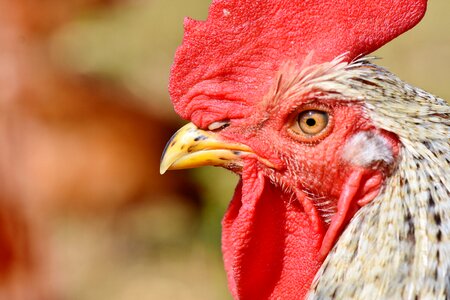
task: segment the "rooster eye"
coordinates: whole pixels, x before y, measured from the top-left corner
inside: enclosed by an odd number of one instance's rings
[[[300,113],[297,118],[297,124],[298,126],[296,131],[300,130],[302,134],[309,136],[313,136],[318,134],[322,132],[327,127],[329,118],[328,117],[328,113],[324,111],[316,110],[307,110]]]

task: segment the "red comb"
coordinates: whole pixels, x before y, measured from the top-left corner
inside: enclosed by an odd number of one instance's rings
[[[177,50],[171,75],[170,92],[176,110],[183,118],[190,119],[193,112],[204,106],[193,104],[199,97],[203,100],[229,100],[249,104],[259,102],[270,85],[281,64],[288,61],[301,65],[307,56],[312,54],[311,64],[329,61],[344,53],[347,61],[372,52],[417,24],[425,13],[427,0],[214,0],[210,7],[208,19],[204,21],[185,20],[185,34],[182,46]]]

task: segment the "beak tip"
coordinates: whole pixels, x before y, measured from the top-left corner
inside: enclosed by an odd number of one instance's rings
[[[160,175],[164,175],[168,169],[168,167],[161,165],[160,168],[159,173],[160,171]]]

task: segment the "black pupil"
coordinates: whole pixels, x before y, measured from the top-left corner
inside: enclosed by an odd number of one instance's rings
[[[316,124],[316,120],[312,118],[308,118],[306,121],[306,124],[311,127],[315,126]]]

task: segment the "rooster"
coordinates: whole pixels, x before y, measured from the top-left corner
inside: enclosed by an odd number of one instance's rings
[[[448,299],[450,295],[450,261],[449,106],[445,101],[404,82],[393,74],[374,64],[365,56],[417,24],[426,12],[426,0],[301,1],[297,0],[214,0],[205,22],[186,19],[184,43],[177,51],[172,71],[169,90],[177,113],[191,122],[177,132],[168,143],[162,157],[161,171],[211,165],[224,167],[239,174],[240,181],[223,220],[222,249],[231,293],[235,299]]]

